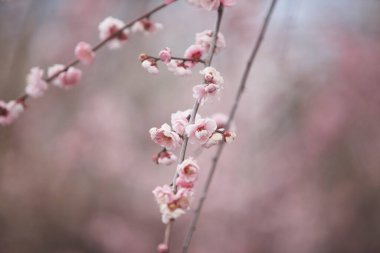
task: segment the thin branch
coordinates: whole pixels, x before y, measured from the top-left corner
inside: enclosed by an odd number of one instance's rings
[[[175,60],[179,60],[185,62],[196,62],[201,63],[205,65],[206,65],[206,64],[205,60],[201,59],[196,59],[188,58],[178,57],[172,56],[171,59]],[[162,60],[158,57],[153,56],[149,55],[146,55],[147,59],[154,59],[156,61],[160,61]]]
[[[177,1],[178,0],[174,0],[174,1],[168,4],[164,3],[161,4],[149,11],[137,18],[124,25],[124,26],[110,36],[105,39],[101,41],[92,48],[92,51],[96,52],[97,51],[103,47],[111,40],[119,36],[125,29],[129,28],[135,23],[142,19],[149,17],[153,14],[164,8],[172,3]],[[56,72],[55,74],[51,76],[46,78],[45,81],[48,83],[52,81],[56,78],[62,73],[68,70],[70,67],[75,66],[81,62],[77,59],[73,60],[68,64],[60,71]],[[19,101],[25,102],[29,97],[26,93],[18,98],[18,102]]]
[[[217,45],[217,36],[219,32],[220,28],[221,22],[223,15],[224,6],[221,4],[218,9],[218,13],[215,30],[214,29],[212,43],[211,52],[206,61],[206,66],[210,66],[212,62],[213,56],[215,53]],[[179,164],[183,162],[185,158],[188,141],[188,138],[185,134],[184,139],[181,148],[181,149],[178,161]],[[198,111],[200,104],[200,103],[197,99],[195,103],[192,110],[190,119],[189,124],[193,124],[195,121],[195,117]],[[166,231],[169,231],[169,233],[165,233],[164,242],[170,242],[170,235],[171,229],[168,228],[173,225],[174,221],[174,219],[170,220],[166,226]],[[172,182],[172,188],[174,193],[178,192],[177,191],[176,180],[178,176],[178,172],[176,169]],[[167,243],[168,249],[170,249],[170,245],[168,244]]]
[[[258,38],[255,43],[253,50],[250,56],[243,74],[237,94],[233,105],[229,114],[228,121],[226,125],[226,129],[229,129],[231,123],[235,116],[237,108],[239,104],[242,95],[246,86],[247,79],[249,75],[252,65],[256,57],[262,43],[265,35],[272,15],[276,4],[277,0],[273,0],[268,11],[263,24]],[[196,229],[196,226],[205,200],[216,168],[224,147],[224,141],[219,146],[212,160],[212,164],[205,184],[202,192],[201,197],[195,210],[194,216],[191,222],[191,224],[186,236],[183,244],[182,253],[187,253],[193,235]]]

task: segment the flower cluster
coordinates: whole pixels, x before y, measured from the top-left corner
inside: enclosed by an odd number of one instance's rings
[[[236,136],[235,132],[225,130],[228,117],[223,114],[216,114],[209,118],[204,118],[197,114],[192,109],[182,111],[178,111],[171,114],[171,125],[164,123],[160,128],[154,127],[149,130],[150,136],[152,140],[164,149],[157,154],[153,156],[153,161],[158,164],[170,165],[178,159],[173,152],[185,142],[201,145],[203,147],[208,148],[222,142],[230,143],[234,140]],[[194,193],[194,184],[199,175],[199,167],[196,161],[192,158],[188,158],[181,162],[177,167],[177,177],[173,188],[167,185],[156,187],[153,193],[159,206],[162,217],[162,221],[166,223],[181,216],[188,208]],[[224,81],[220,73],[212,67],[207,67],[199,72],[202,74],[204,82],[194,87],[194,97],[197,99],[198,103],[202,103],[212,96],[219,92]],[[163,61],[169,61],[171,56],[169,49],[165,49],[159,54]],[[145,54],[139,57],[147,57]],[[199,89],[202,92],[196,93]]]
[[[25,107],[22,101],[14,101],[12,100],[7,103],[3,101],[0,101],[0,125],[8,125],[18,118],[20,114],[24,111]]]
[[[210,30],[206,30],[196,34],[194,44],[190,45],[185,51],[183,57],[173,57],[170,48],[167,47],[159,52],[158,57],[150,56],[146,54],[141,54],[139,57],[142,67],[152,74],[159,74],[159,69],[157,63],[158,61],[162,61],[167,67],[169,71],[175,75],[182,76],[190,75],[192,73],[192,69],[199,63],[205,63],[203,57],[207,54],[211,53],[211,45],[213,40],[212,31]],[[221,49],[225,48],[226,44],[223,34],[219,32],[217,36],[215,52],[219,52]]]
[[[160,211],[162,215],[162,220],[164,223],[168,223],[170,219],[175,219],[184,214],[186,210],[190,208],[190,204],[193,198],[194,193],[193,189],[195,181],[198,179],[199,173],[199,167],[195,160],[191,158],[185,160],[177,166],[177,172],[179,176],[176,181],[177,191],[174,193],[171,187],[167,185],[156,187],[153,191],[156,201],[160,207]]]
[[[74,50],[76,61],[66,66],[62,64],[55,64],[48,68],[46,78],[44,70],[38,67],[32,67],[26,78],[26,84],[25,91],[26,95],[16,101],[12,101],[8,102],[0,101],[0,125],[7,125],[13,122],[25,108],[24,102],[29,97],[34,98],[38,98],[43,96],[47,90],[50,82],[57,87],[65,89],[69,89],[78,84],[82,76],[82,71],[73,66],[80,62],[85,65],[89,65],[93,63],[96,57],[95,50],[106,43],[110,49],[120,48],[122,44],[128,40],[130,32],[127,25],[121,20],[111,17],[107,17],[98,25],[99,33],[99,38],[103,41],[97,46],[93,48],[89,43],[81,41],[76,46]],[[153,33],[162,28],[161,24],[152,22],[149,18],[142,18],[134,23],[131,28],[132,32],[142,32],[145,34]],[[150,65],[148,61],[143,64],[152,73],[158,73],[158,68],[155,72],[154,64]]]

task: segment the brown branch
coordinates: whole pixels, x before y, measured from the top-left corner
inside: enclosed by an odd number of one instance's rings
[[[212,42],[211,52],[206,61],[206,66],[210,66],[212,62],[213,56],[215,53],[217,45],[217,34],[219,33],[221,22],[223,15],[224,5],[223,7],[222,3],[218,9],[218,13],[215,30],[214,30]],[[188,144],[188,138],[185,134],[184,139],[181,148],[181,149],[178,162],[179,164],[183,162],[185,158],[187,146]],[[189,123],[192,124],[195,122],[195,117],[198,111],[200,104],[200,103],[197,99],[193,107]],[[166,231],[169,231],[169,233],[165,233],[164,242],[169,242],[171,229],[168,229],[168,227],[171,227],[174,222],[174,220],[170,220],[166,226]],[[178,192],[177,191],[176,180],[178,176],[178,173],[176,169],[172,182],[172,188],[174,193]],[[168,243],[168,249],[170,249],[170,245]]]
[[[160,10],[171,4],[171,3],[167,4],[163,3],[156,7],[137,18],[124,25],[124,26],[110,36],[105,39],[101,41],[92,48],[92,51],[96,52],[104,46],[111,40],[119,36],[125,29],[129,28],[135,23],[142,19],[149,17]],[[75,66],[81,62],[77,59],[75,59],[65,66],[62,70],[57,72],[53,75],[44,79],[47,83],[51,82],[52,81],[56,78],[62,73],[68,70],[70,67]],[[29,97],[26,93],[17,99],[19,101],[25,102]],[[172,3],[177,1],[178,0],[174,0]]]
[[[277,0],[272,0],[272,2],[266,16],[263,24],[258,38],[255,43],[253,50],[250,56],[243,74],[237,94],[233,105],[229,114],[228,121],[226,125],[226,129],[229,129],[231,123],[235,116],[237,108],[239,104],[242,95],[246,86],[247,79],[249,75],[251,67],[256,57],[262,43],[265,35],[272,15],[276,4]],[[224,141],[219,146],[212,160],[212,164],[205,184],[202,192],[201,197],[195,210],[194,216],[191,222],[191,224],[186,236],[183,244],[182,253],[187,253],[192,237],[196,229],[196,226],[205,200],[216,168],[224,147]]]
[[[171,59],[174,60],[179,60],[185,62],[196,62],[201,63],[205,65],[206,64],[205,60],[201,59],[195,59],[179,57],[172,56]],[[162,60],[158,57],[153,56],[149,55],[143,55],[147,58],[145,59],[152,59],[156,61],[160,61]]]

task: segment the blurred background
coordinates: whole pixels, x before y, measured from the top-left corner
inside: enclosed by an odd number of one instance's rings
[[[279,0],[265,40],[253,68],[235,121],[239,138],[225,148],[190,249],[194,253],[218,252],[249,253],[380,252],[380,35],[380,2],[372,0]],[[170,121],[171,112],[190,108],[193,103],[191,88],[201,80],[196,67],[193,77],[175,77],[162,66],[159,76],[150,75],[141,67],[137,57],[142,52],[154,55],[168,45],[175,55],[182,55],[185,49],[193,43],[195,33],[214,28],[216,15],[180,1],[152,16],[153,20],[163,24],[165,29],[152,36],[135,34],[121,50],[111,51],[105,48],[98,52],[96,62],[90,67],[81,66],[85,75],[79,86],[69,91],[52,88],[42,99],[28,101],[28,110],[12,126],[0,128],[0,253],[103,253],[154,252],[158,243],[162,241],[164,228],[151,191],[156,187],[170,182],[176,166],[163,167],[152,164],[151,155],[160,150],[150,139],[148,129]],[[1,0],[0,5],[0,99],[8,101],[21,95],[25,85],[25,77],[31,67],[38,66],[45,68],[57,63],[67,63],[73,59],[73,47],[82,40],[95,44],[98,40],[97,25],[108,15],[128,21],[159,4],[159,0]],[[225,85],[221,100],[202,106],[200,113],[204,116],[219,112],[227,113],[232,104],[245,65],[269,5],[270,0],[239,0],[237,6],[226,10],[222,25],[228,47],[214,58],[214,66],[224,75]],[[191,211],[174,223],[173,252],[178,252],[192,215]],[[198,195],[208,171],[215,148],[210,148],[198,157],[202,172],[196,187]],[[190,155],[195,155],[194,148],[189,150]]]

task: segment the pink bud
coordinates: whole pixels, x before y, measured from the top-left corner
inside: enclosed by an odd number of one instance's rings
[[[75,55],[83,64],[87,65],[91,64],[94,60],[95,58],[95,54],[92,49],[91,45],[85,42],[79,42],[76,47],[75,50]]]
[[[158,245],[157,250],[158,253],[167,253],[168,251],[168,246],[166,244],[162,243]]]
[[[171,52],[170,48],[166,47],[165,49],[160,51],[159,54],[159,56],[162,62],[167,64],[168,63],[171,61]]]

